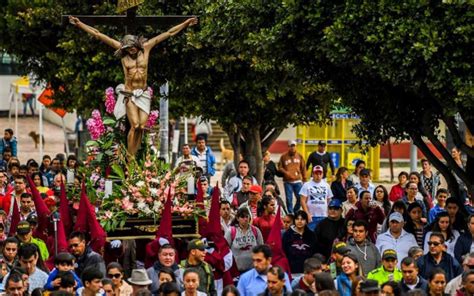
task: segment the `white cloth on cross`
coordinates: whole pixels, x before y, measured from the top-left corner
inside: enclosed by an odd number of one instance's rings
[[[125,90],[125,85],[120,83],[115,90],[118,96],[116,104],[114,110],[114,114],[117,120],[126,115],[126,104],[125,99],[128,97],[137,107],[143,111],[148,114],[150,113],[151,103],[151,94],[149,90],[136,89],[132,91]],[[125,95],[124,92],[130,92],[131,96]]]

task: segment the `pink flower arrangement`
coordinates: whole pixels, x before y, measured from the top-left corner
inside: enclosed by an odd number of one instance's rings
[[[105,100],[106,112],[110,114],[112,114],[114,110],[116,102],[115,96],[114,93],[114,89],[111,87],[110,87],[106,89],[105,94],[106,98]]]
[[[87,128],[93,140],[97,140],[98,139],[105,133],[106,129],[103,122],[100,112],[98,110],[94,110],[92,113],[92,117],[87,120],[86,123]]]
[[[159,117],[159,112],[158,110],[154,110],[150,112],[146,125],[146,128],[150,128],[154,126],[156,124],[157,120]]]

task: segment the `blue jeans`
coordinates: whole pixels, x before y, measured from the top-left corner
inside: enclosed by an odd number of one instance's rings
[[[318,224],[324,219],[326,218],[324,217],[319,217],[313,216],[312,219],[308,225],[308,228],[312,231],[314,231]]]
[[[286,200],[287,209],[289,213],[293,213],[299,210],[300,208],[300,197],[299,193],[303,185],[303,183],[302,182],[294,183],[284,182],[284,185]],[[296,202],[294,208],[293,207],[293,194],[294,194],[296,198]]]

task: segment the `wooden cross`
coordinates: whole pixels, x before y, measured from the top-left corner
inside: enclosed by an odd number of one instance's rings
[[[135,7],[128,8],[125,15],[73,15],[78,18],[84,23],[91,26],[98,25],[106,25],[121,26],[125,27],[125,34],[134,34],[137,26],[142,25],[150,26],[156,28],[170,27],[174,25],[182,22],[189,18],[195,17],[193,16],[178,16],[174,15],[160,16],[137,16],[136,12],[138,7],[134,6]],[[62,24],[64,25],[69,23],[69,15],[62,15]]]

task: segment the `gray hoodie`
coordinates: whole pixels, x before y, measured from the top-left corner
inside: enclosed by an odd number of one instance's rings
[[[359,262],[359,267],[361,271],[365,278],[368,273],[374,269],[378,268],[381,264],[381,256],[378,250],[374,244],[367,239],[361,244],[357,245],[356,244],[353,238],[350,238],[348,242],[347,241],[347,246],[352,254],[356,255]]]

